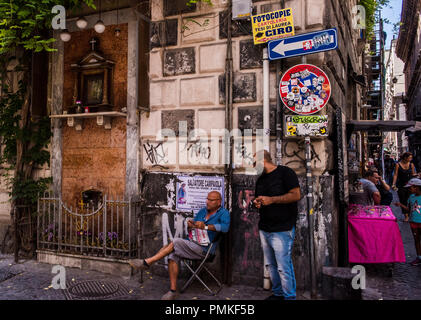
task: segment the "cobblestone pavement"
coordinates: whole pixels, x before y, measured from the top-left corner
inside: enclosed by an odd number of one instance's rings
[[[159,300],[168,289],[169,284],[168,277],[162,277],[148,273],[144,274],[144,283],[139,282],[139,274],[132,277],[119,277],[99,272],[82,270],[75,268],[66,268],[67,289],[55,289],[51,287],[52,280],[55,275],[52,271],[52,265],[39,263],[35,260],[21,260],[16,265],[12,255],[0,255],[0,300],[75,300],[90,299],[101,300],[105,299],[126,300]],[[414,243],[409,224],[403,221],[404,217],[400,208],[390,205],[397,218],[403,241],[407,263],[394,263],[392,275],[386,265],[367,265],[367,290],[363,290],[363,299],[372,300],[382,299],[387,300],[406,300],[421,299],[421,266],[413,266],[409,264],[416,256]],[[270,292],[260,287],[247,286],[243,285],[224,286],[217,296],[210,296],[204,288],[195,280],[189,289],[178,298],[182,300],[261,300],[269,296]],[[92,290],[96,286],[104,292],[104,296],[88,297],[83,295],[87,288]],[[308,300],[308,295],[300,294],[296,297],[300,300]],[[394,192],[394,202],[398,200],[396,192]]]
[[[406,263],[394,263],[391,275],[386,265],[369,266],[372,268],[367,268],[367,288],[373,289],[366,299],[402,300],[416,300],[421,299],[421,266],[411,266],[409,263],[415,259],[416,254],[413,237],[408,222],[404,222],[404,217],[400,208],[393,205],[394,202],[398,201],[397,193],[394,191],[394,198],[391,206],[392,210],[397,218],[403,241],[406,259]]]
[[[126,300],[159,300],[164,293],[168,291],[169,285],[168,277],[162,277],[146,272],[143,277],[144,282],[140,284],[140,274],[129,277],[120,277],[93,271],[88,271],[75,268],[66,268],[66,289],[53,289],[51,285],[54,275],[52,271],[52,265],[39,263],[35,260],[21,260],[15,265],[12,255],[0,255],[0,300],[84,300],[88,299],[99,300],[105,299]],[[259,287],[236,285],[230,287],[224,286],[217,296],[212,296],[195,280],[192,285],[178,299],[183,300],[261,300],[269,296],[270,292],[266,291]],[[108,295],[87,298],[83,293],[88,288],[92,290],[95,286]]]
[[[83,270],[76,268],[66,268],[66,289],[55,289],[51,286],[53,277],[57,274],[52,273],[52,265],[39,263],[35,260],[21,260],[16,265],[12,255],[0,255],[0,300],[103,300],[107,299],[120,300],[159,300],[163,294],[169,290],[169,278],[154,275],[145,271],[143,278],[144,282],[140,284],[140,273],[130,277],[121,277],[94,271]],[[211,296],[196,279],[185,292],[179,296],[179,300],[263,300],[272,293],[260,287],[242,285],[224,286],[216,296]],[[86,297],[85,292],[104,292],[103,296]],[[298,299],[307,300],[304,296],[299,295]],[[183,284],[186,279],[180,279],[179,284]]]

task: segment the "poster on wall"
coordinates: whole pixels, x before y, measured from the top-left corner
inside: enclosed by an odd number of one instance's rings
[[[293,20],[292,8],[288,8],[280,10],[254,15],[251,18],[253,33],[254,44],[256,45],[265,43],[272,40],[293,36],[295,32]]]
[[[307,64],[299,64],[287,70],[282,77],[279,86],[279,92],[282,102],[287,108],[295,113],[302,115],[310,115],[318,112],[324,108],[331,96],[331,87],[330,82],[326,74],[319,68],[313,65]]]
[[[206,202],[207,196],[210,191],[216,191],[220,192],[222,199],[221,206],[224,206],[224,177],[214,176],[185,176],[181,175],[176,177],[180,180],[176,183],[176,208],[178,211],[189,212],[193,211],[195,214],[202,208],[206,206]]]
[[[326,115],[303,116],[299,115],[284,115],[285,121],[285,127],[286,129],[285,134],[287,137],[300,136],[328,136],[328,116]]]

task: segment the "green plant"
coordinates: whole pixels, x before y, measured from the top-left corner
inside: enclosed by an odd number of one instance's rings
[[[54,5],[61,5],[70,10],[79,7],[84,3],[89,6],[95,8],[92,0],[34,0],[0,0],[0,54],[8,53],[14,49],[20,47],[37,52],[44,50],[49,51],[53,50],[51,46],[55,40],[49,34],[51,27],[51,22],[55,14],[51,12]]]
[[[37,200],[38,194],[44,192],[47,188],[52,178],[33,179],[30,174],[26,174],[23,172],[17,172],[13,175],[10,175],[10,171],[14,170],[17,157],[17,149],[18,141],[26,146],[26,150],[22,155],[22,161],[25,167],[31,169],[35,166],[42,166],[49,163],[50,155],[46,149],[50,140],[51,134],[50,121],[48,117],[41,118],[37,121],[30,120],[28,126],[23,128],[19,124],[22,118],[19,111],[24,102],[24,97],[26,90],[25,84],[20,80],[19,89],[15,92],[6,92],[0,99],[0,139],[2,139],[3,149],[0,155],[0,164],[5,165],[6,171],[5,176],[11,188],[10,195],[13,201],[19,200],[21,204],[35,205]]]
[[[366,30],[366,38],[369,40],[373,37],[374,26],[377,21],[376,20],[376,11],[380,9],[388,4],[390,0],[360,0],[359,4],[363,6],[364,6],[366,13],[365,11],[366,17],[365,15],[366,21],[365,20]]]
[[[49,164],[50,155],[47,149],[51,136],[50,119],[46,117],[38,119],[31,114],[32,60],[34,52],[47,51],[54,51],[52,45],[55,40],[52,36],[51,22],[55,15],[51,9],[56,5],[62,5],[68,10],[72,10],[84,4],[94,9],[93,0],[0,0],[0,139],[1,144],[0,153],[0,166],[7,169],[5,175],[9,181],[12,209],[12,213],[16,204],[30,205],[34,208],[39,193],[43,192],[51,182],[51,178],[33,179],[33,169],[44,164]],[[17,62],[17,66],[13,71],[18,72],[21,79],[17,91],[11,91],[8,85],[9,64],[13,60]]]
[[[192,6],[192,5],[197,3],[200,2],[206,3],[210,5],[214,5],[212,4],[212,0],[190,0],[186,2],[187,6]]]

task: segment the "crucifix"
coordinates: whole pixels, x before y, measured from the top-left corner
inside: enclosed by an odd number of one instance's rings
[[[96,48],[95,48],[98,42],[98,41],[95,37],[93,38],[88,42],[90,43],[92,47],[92,51],[95,51]]]

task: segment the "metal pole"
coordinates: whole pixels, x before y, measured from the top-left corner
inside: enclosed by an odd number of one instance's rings
[[[270,80],[269,67],[268,50],[265,46],[263,49],[263,128],[264,132],[263,141],[265,150],[269,151],[270,143],[270,116],[269,93],[269,84]]]
[[[307,202],[307,216],[309,235],[309,243],[310,255],[309,259],[310,267],[311,293],[311,297],[314,298],[316,297],[316,275],[315,271],[314,250],[314,241],[313,218],[313,186],[312,182],[311,161],[311,141],[310,136],[305,136],[305,145],[306,167],[306,176],[307,196],[306,194]],[[304,55],[301,60],[302,60],[302,64],[306,64],[307,60]]]
[[[282,138],[284,126],[283,121],[284,116],[283,109],[280,98],[279,89],[279,85],[282,71],[283,67],[283,60],[277,60],[276,67],[276,86],[275,84],[276,92],[276,117],[275,121],[276,125],[275,129],[276,131],[276,165],[282,165]],[[280,1],[281,8],[285,8],[285,0]]]
[[[233,68],[231,20],[232,20],[232,1],[228,1],[228,7],[227,40],[227,51],[225,65],[225,127],[229,134],[228,139],[224,138],[226,144],[224,152],[225,165],[224,169],[225,183],[225,196],[226,206],[229,211],[231,210],[232,189],[232,176],[233,172],[232,161],[232,157],[233,139],[231,135],[233,117],[232,113],[233,101]],[[226,236],[226,240],[224,246],[224,257],[222,261],[223,269],[223,282],[230,286],[232,282],[232,238],[233,236],[231,228]]]
[[[309,241],[310,255],[309,259],[310,267],[311,291],[312,298],[316,298],[316,279],[315,274],[314,247],[314,243],[313,216],[313,187],[312,182],[311,159],[311,143],[310,136],[305,136],[305,144],[306,166],[306,179],[307,193],[306,197],[307,201],[307,214]]]
[[[275,120],[276,126],[276,164],[281,166],[282,162],[282,145],[283,123],[283,110],[281,106],[281,104],[279,92],[277,92],[276,95],[277,99],[276,106],[276,122]],[[276,88],[278,88],[278,85],[280,81],[280,75],[282,67],[280,62],[282,61],[278,60],[276,66]]]

